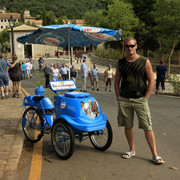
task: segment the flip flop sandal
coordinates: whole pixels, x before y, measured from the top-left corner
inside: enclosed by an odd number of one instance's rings
[[[154,160],[153,158],[153,162],[156,164],[161,164],[165,162],[161,157],[157,156],[156,156]]]
[[[131,157],[135,156],[135,153],[129,152],[125,152],[122,156],[122,158],[126,159],[130,159]]]

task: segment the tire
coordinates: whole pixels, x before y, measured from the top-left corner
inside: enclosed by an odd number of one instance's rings
[[[53,125],[53,126],[51,134],[51,139],[52,145],[54,149],[58,156],[59,157],[64,160],[65,160],[69,159],[72,155],[74,150],[75,141],[74,138],[74,134],[71,127],[63,120],[61,119],[58,120],[57,119]]]
[[[98,151],[103,151],[107,150],[110,146],[112,142],[113,136],[112,129],[110,124],[108,120],[107,121],[106,128],[104,129],[92,132],[89,133],[89,137],[91,142],[95,149],[100,150]]]
[[[37,110],[33,107],[30,107],[26,109],[23,114],[22,124],[22,128],[25,135],[28,140],[34,143],[39,141],[42,137],[44,134],[44,130],[43,132],[44,127],[44,123],[42,115],[37,111],[34,110]],[[34,118],[32,120],[32,118],[34,114]]]

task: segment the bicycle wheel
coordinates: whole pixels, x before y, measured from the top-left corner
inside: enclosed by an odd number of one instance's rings
[[[53,126],[51,134],[51,141],[54,149],[57,154],[61,159],[65,160],[71,157],[73,153],[74,149],[75,140],[74,139],[74,134],[71,127],[63,120],[56,120]]]
[[[107,121],[106,128],[101,130],[95,131],[89,133],[89,137],[92,144],[95,148],[96,149],[100,151],[104,151],[108,149],[110,146],[112,142],[113,136],[112,129],[110,124],[108,120]]]
[[[22,123],[22,128],[25,135],[28,140],[35,143],[36,142],[37,142],[41,139],[44,134],[43,131],[44,127],[44,123],[42,115],[37,111],[34,110],[37,110],[33,107],[30,107],[26,109],[23,114]]]

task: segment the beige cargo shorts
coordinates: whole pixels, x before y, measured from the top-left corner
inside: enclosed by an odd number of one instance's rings
[[[146,97],[134,98],[127,98],[120,96],[118,98],[118,116],[117,118],[118,122],[118,126],[124,126],[127,128],[132,128],[134,125],[134,113],[135,111],[138,118],[139,124],[139,128],[141,128],[145,130],[152,130],[152,124],[150,111],[147,98]]]

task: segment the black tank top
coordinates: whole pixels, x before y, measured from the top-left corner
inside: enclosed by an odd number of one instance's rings
[[[120,95],[124,97],[131,98],[137,98],[145,96],[145,95],[147,88],[147,81],[145,69],[145,65],[147,60],[147,58],[140,56],[136,61],[132,62],[129,62],[125,59],[127,58],[123,58],[118,61],[121,78]]]

